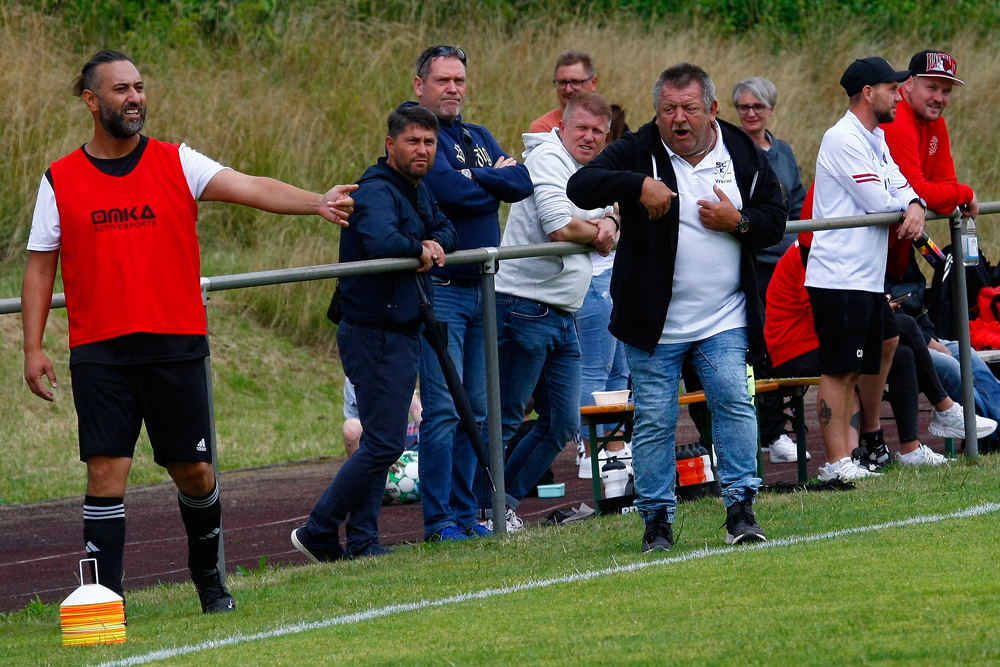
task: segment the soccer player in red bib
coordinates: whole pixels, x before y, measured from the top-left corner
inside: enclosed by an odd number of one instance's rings
[[[57,268],[61,257],[69,330],[70,362],[79,427],[80,456],[87,466],[87,488],[84,503],[84,542],[88,556],[97,559],[99,582],[122,595],[126,484],[139,431],[144,421],[157,463],[166,468],[178,489],[179,507],[188,538],[190,570],[205,614],[235,610],[235,604],[217,567],[222,508],[209,446],[209,400],[203,360],[209,353],[206,320],[200,289],[200,255],[195,226],[199,200],[233,202],[280,214],[317,215],[343,226],[353,209],[352,185],[337,185],[321,196],[272,179],[250,176],[225,167],[185,145],[168,144],[141,134],[147,110],[143,80],[128,55],[107,49],[95,55],[84,67],[73,88],[94,116],[93,140],[52,164],[41,181],[27,247],[30,251],[22,286],[25,378],[33,394],[52,402],[57,382],[52,364],[41,348]]]

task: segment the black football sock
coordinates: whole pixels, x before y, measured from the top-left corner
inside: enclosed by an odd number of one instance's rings
[[[108,498],[86,495],[83,508],[84,527],[83,531],[85,546],[88,557],[96,559],[97,565],[98,582],[123,597],[123,559],[126,531],[123,497]]]
[[[212,491],[204,497],[194,498],[178,491],[179,507],[188,537],[189,554],[188,563],[192,576],[196,581],[209,575],[214,574],[217,568],[222,509],[219,493],[219,487],[217,483]]]

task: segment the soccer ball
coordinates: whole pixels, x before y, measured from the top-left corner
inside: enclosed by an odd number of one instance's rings
[[[388,472],[385,489],[385,495],[389,498],[405,503],[415,503],[420,501],[418,451],[405,450],[396,465],[401,470],[397,472],[392,469]]]

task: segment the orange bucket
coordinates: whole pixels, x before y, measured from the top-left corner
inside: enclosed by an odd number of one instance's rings
[[[709,456],[705,455],[686,459],[677,460],[678,482],[679,486],[690,486],[714,481],[714,477]]]

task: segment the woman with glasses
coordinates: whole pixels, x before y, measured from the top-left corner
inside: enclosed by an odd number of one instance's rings
[[[777,139],[766,129],[775,107],[778,95],[776,86],[770,81],[761,77],[753,77],[739,81],[733,89],[733,102],[742,128],[765,153],[770,164],[776,173],[789,199],[789,220],[798,220],[805,195],[805,189],[801,181],[800,172],[791,147],[785,142]],[[781,244],[767,250],[774,251],[774,259],[770,264],[772,268],[784,251],[794,240],[794,235],[787,235]],[[763,253],[758,253],[759,260],[763,258]]]
[[[787,200],[789,211],[789,220],[799,220],[806,191],[801,181],[800,172],[793,151],[787,143],[776,138],[767,129],[767,125],[774,111],[778,95],[776,86],[770,81],[761,77],[752,77],[740,81],[734,86],[732,98],[742,128],[764,152],[770,165],[778,177]],[[785,420],[780,399],[762,399],[760,408],[761,424],[761,442],[770,452],[771,461],[775,463],[795,462],[797,458],[797,446],[785,429]],[[796,234],[785,234],[781,242],[768,248],[758,251],[758,288],[761,299],[766,305],[766,291],[777,262],[795,240]],[[757,368],[758,376],[766,376],[769,370]]]

